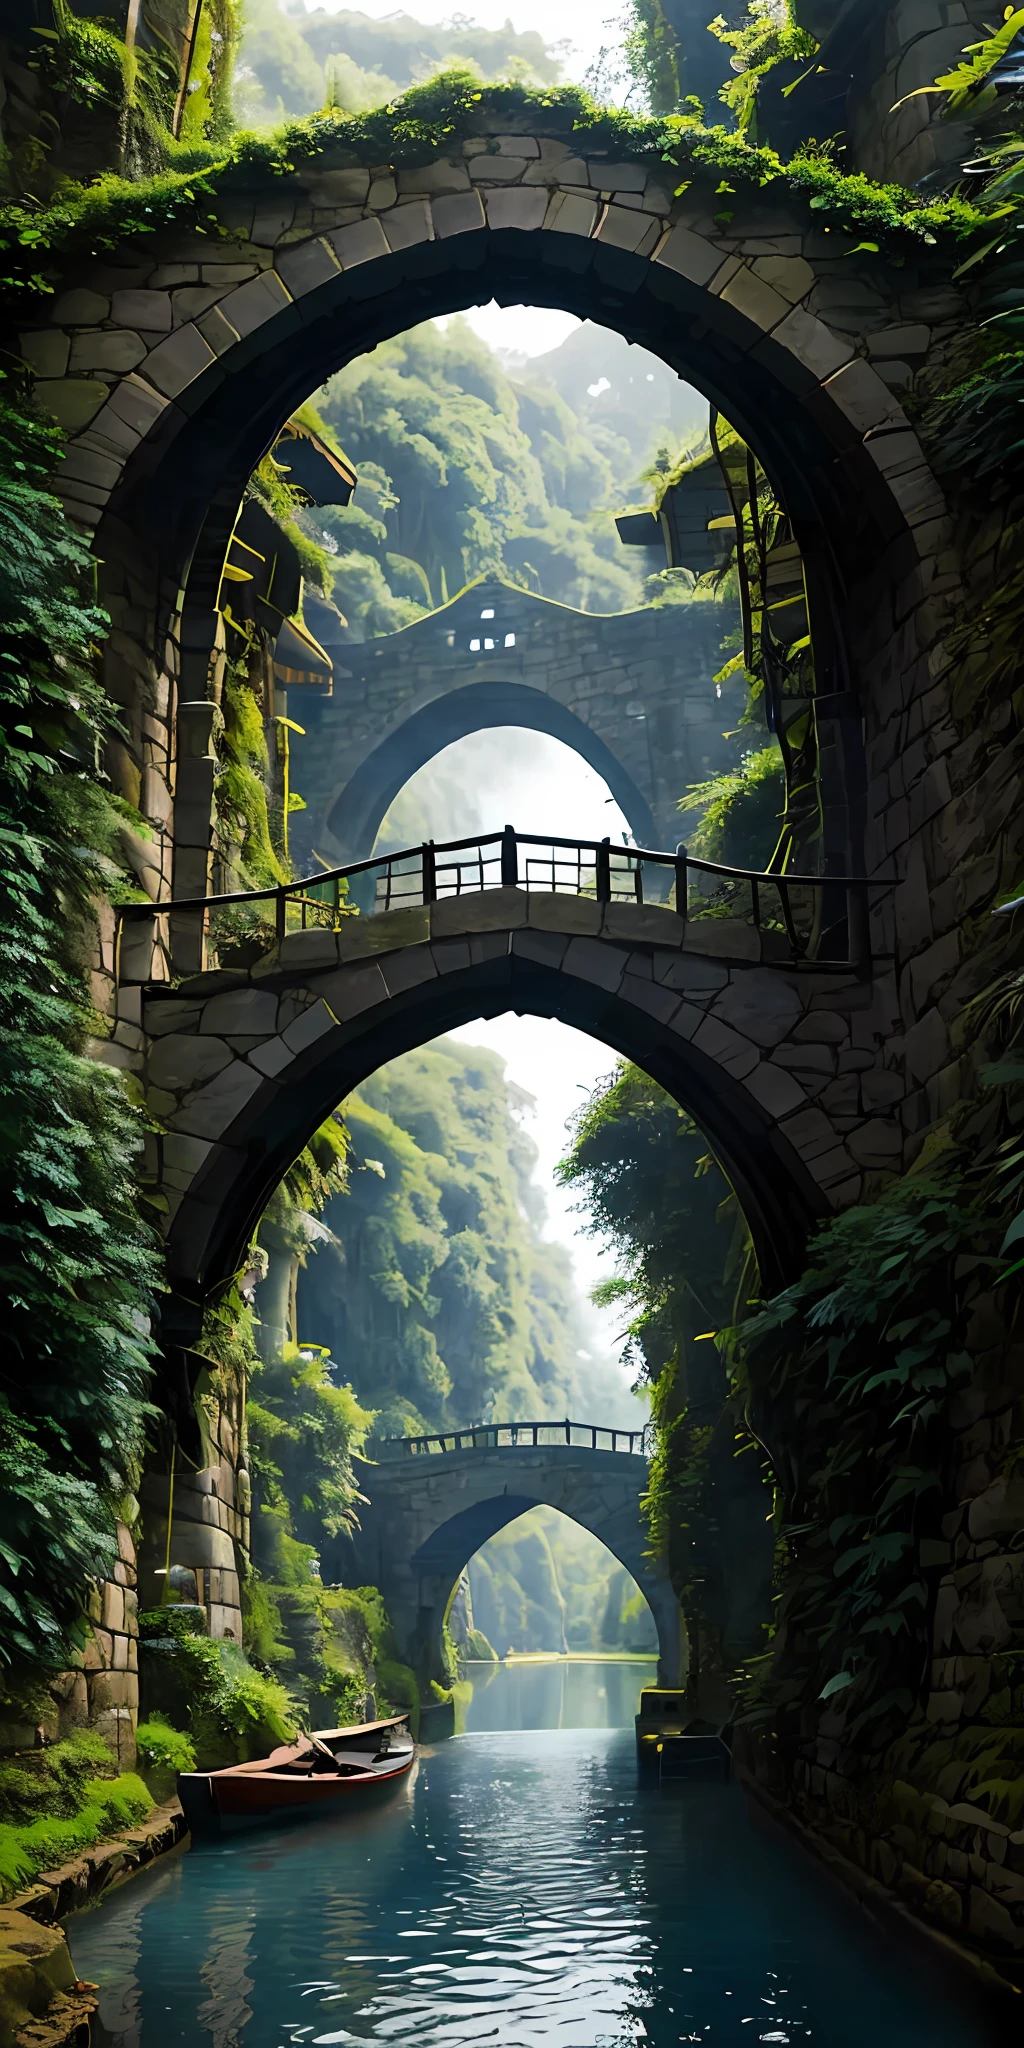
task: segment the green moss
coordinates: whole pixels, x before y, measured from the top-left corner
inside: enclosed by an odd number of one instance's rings
[[[163,1715],[156,1713],[139,1724],[137,1730],[137,1752],[141,1772],[153,1797],[160,1800],[170,1797],[178,1773],[194,1770],[196,1763],[195,1747],[190,1738],[173,1727]]]
[[[896,248],[915,242],[969,236],[986,223],[985,212],[956,195],[928,202],[896,185],[879,185],[861,174],[843,174],[821,154],[800,153],[787,166],[771,149],[753,148],[738,134],[705,124],[692,113],[645,118],[621,109],[601,108],[577,85],[531,90],[517,84],[482,86],[476,74],[451,70],[367,113],[346,116],[334,108],[289,123],[269,134],[237,133],[222,146],[199,142],[168,153],[175,165],[137,182],[106,174],[87,187],[67,186],[53,204],[43,207],[21,200],[0,213],[0,287],[16,301],[38,291],[51,292],[68,262],[102,254],[181,225],[215,238],[233,233],[218,218],[216,202],[273,182],[314,163],[405,168],[423,165],[495,122],[521,117],[542,134],[573,134],[580,148],[674,168],[688,181],[735,181],[737,187],[806,193],[811,208],[853,234],[878,233]]]
[[[97,1770],[111,1770],[110,1752],[100,1737],[83,1729],[65,1741],[0,1764],[0,1895],[8,1897],[42,1870],[54,1868],[100,1841],[137,1824],[152,1809],[152,1796],[140,1777],[132,1773],[116,1777],[97,1775]]]

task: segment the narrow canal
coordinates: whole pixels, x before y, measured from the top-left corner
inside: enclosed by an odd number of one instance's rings
[[[466,1734],[425,1753],[392,1803],[354,1821],[316,1821],[201,1847],[140,1878],[69,1928],[77,1969],[102,1987],[97,2041],[111,2048],[281,2048],[381,2042],[425,2048],[633,2048],[633,2043],[816,2044],[816,2048],[977,2048],[992,2038],[926,1965],[884,1946],[794,1846],[752,1822],[737,1788],[709,1785],[638,1788],[630,1720],[647,1664],[497,1666],[476,1685]]]

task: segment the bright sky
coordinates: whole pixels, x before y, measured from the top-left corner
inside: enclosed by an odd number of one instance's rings
[[[514,728],[477,733],[446,748],[411,779],[406,793],[421,804],[426,828],[438,837],[492,830],[510,822],[520,831],[558,830],[559,836],[620,839],[629,828],[602,779],[571,749],[551,737]],[[470,1044],[488,1046],[506,1060],[509,1078],[536,1099],[536,1109],[524,1122],[540,1152],[534,1177],[548,1201],[548,1232],[570,1250],[581,1295],[586,1297],[598,1280],[611,1276],[615,1265],[600,1243],[580,1233],[580,1219],[572,1213],[572,1197],[555,1186],[553,1171],[567,1144],[566,1122],[600,1079],[613,1071],[616,1055],[606,1045],[553,1020],[510,1014],[472,1022],[450,1034]],[[622,1310],[589,1309],[586,1342],[594,1357],[618,1357]],[[465,791],[465,818],[458,817],[457,786]],[[626,1396],[619,1416],[626,1425],[633,1403]],[[624,1396],[630,1377],[623,1375]]]
[[[347,5],[377,20],[405,11],[420,21],[432,24],[449,21],[459,13],[487,28],[498,29],[511,19],[516,32],[538,31],[549,46],[565,42],[568,46],[564,56],[565,77],[580,81],[603,47],[622,42],[621,10],[607,0],[588,6],[585,0],[528,0],[510,6],[509,0],[469,0],[464,8],[453,7],[450,0],[407,0],[404,6],[395,6],[395,0],[306,0],[307,12],[321,7],[332,13]]]
[[[502,307],[492,300],[486,305],[468,308],[462,316],[491,348],[497,351],[533,356],[543,354],[558,347],[571,331],[583,323],[575,316],[559,309],[522,306]],[[433,323],[443,330],[452,316],[444,314]]]

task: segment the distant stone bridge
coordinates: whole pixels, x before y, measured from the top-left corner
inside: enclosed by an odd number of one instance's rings
[[[738,621],[732,602],[647,608],[605,615],[581,612],[491,579],[480,579],[442,608],[391,635],[360,645],[330,644],[335,671],[334,694],[321,700],[308,692],[300,713],[306,736],[294,763],[307,808],[292,819],[291,844],[297,862],[312,869],[315,853],[337,862],[368,857],[387,809],[409,778],[447,746],[472,733],[501,725],[547,733],[573,749],[605,781],[640,845],[673,846],[679,836],[678,799],[688,786],[720,774],[735,764],[734,738],[744,702],[741,679],[713,680],[726,659],[723,643]]]
[[[380,1589],[395,1632],[398,1655],[425,1680],[445,1678],[441,1633],[454,1591],[470,1559],[494,1535],[537,1504],[553,1507],[598,1538],[639,1585],[657,1626],[660,1684],[672,1685],[685,1678],[685,1635],[677,1599],[665,1571],[649,1554],[649,1540],[639,1509],[649,1479],[644,1434],[565,1422],[493,1425],[442,1436],[389,1440],[378,1447],[378,1462],[364,1467],[360,1482],[369,1499],[355,1543],[355,1574]]]

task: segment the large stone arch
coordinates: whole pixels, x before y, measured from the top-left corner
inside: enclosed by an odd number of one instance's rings
[[[151,1171],[167,1220],[168,1274],[172,1291],[162,1319],[166,1340],[187,1345],[195,1339],[203,1303],[235,1270],[273,1187],[310,1134],[350,1090],[384,1063],[462,1023],[510,1010],[559,1018],[640,1064],[694,1115],[732,1181],[750,1224],[766,1285],[776,1287],[798,1271],[807,1235],[816,1220],[859,1197],[865,1171],[892,1168],[903,1154],[899,1107],[906,1086],[881,1049],[892,1028],[896,999],[889,974],[866,980],[841,967],[810,969],[761,964],[757,933],[729,926],[688,925],[671,910],[508,888],[343,921],[341,928],[293,933],[251,971],[198,975],[173,990],[154,985],[140,992],[138,1064],[162,1132],[151,1140]]]
[[[624,813],[638,846],[673,846],[679,837],[678,799],[683,790],[730,767],[735,756],[723,729],[735,726],[742,712],[742,687],[735,677],[716,687],[714,677],[727,657],[722,643],[737,621],[733,603],[644,609],[608,615],[579,612],[493,579],[480,579],[445,606],[390,636],[355,647],[338,647],[334,695],[302,711],[307,740],[295,764],[307,806],[292,828],[292,844],[312,868],[315,853],[339,864],[368,857],[388,806],[414,772],[456,740],[495,726],[517,726],[548,734],[572,748],[602,777]]]
[[[361,1487],[368,1499],[354,1543],[356,1573],[380,1588],[396,1635],[399,1657],[427,1678],[443,1679],[442,1628],[451,1596],[466,1565],[487,1540],[535,1505],[550,1505],[598,1538],[640,1586],[659,1632],[659,1683],[675,1686],[685,1679],[685,1634],[677,1599],[665,1571],[650,1557],[650,1540],[638,1507],[648,1481],[648,1464],[641,1455],[570,1445],[459,1449],[432,1456],[384,1456],[361,1471]]]
[[[448,150],[423,168],[373,175],[341,163],[337,143],[283,177],[236,168],[211,208],[243,238],[233,247],[174,228],[69,274],[47,331],[26,336],[26,353],[44,369],[39,394],[74,430],[60,485],[72,515],[95,530],[114,627],[108,657],[114,697],[129,709],[126,777],[148,813],[175,832],[179,893],[197,894],[208,874],[210,774],[204,749],[174,736],[174,703],[217,695],[218,642],[215,603],[224,551],[245,480],[291,408],[336,366],[418,320],[489,298],[555,305],[601,321],[658,353],[717,402],[756,448],[786,501],[806,564],[818,656],[819,750],[826,782],[826,852],[836,866],[857,866],[865,812],[860,721],[870,750],[896,710],[927,687],[944,532],[942,498],[890,383],[904,353],[927,355],[935,320],[956,316],[945,257],[922,248],[897,271],[869,254],[849,255],[801,199],[738,191],[730,217],[712,218],[699,180],[675,197],[661,163],[615,162],[565,129],[563,115],[532,110]],[[171,830],[156,881],[169,881]]]

